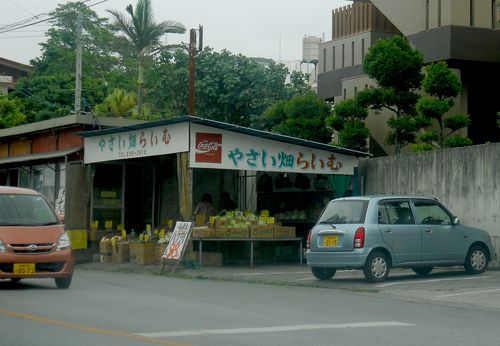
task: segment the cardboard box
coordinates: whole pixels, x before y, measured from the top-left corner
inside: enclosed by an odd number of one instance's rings
[[[113,246],[112,247],[112,262],[115,263],[128,263],[130,260],[130,244],[127,242],[118,242]]]
[[[137,264],[144,265],[153,264],[155,263],[156,245],[155,243],[131,243],[130,246],[131,251],[134,255],[134,257],[131,256],[130,261]]]
[[[71,230],[66,231],[70,240],[71,246],[73,250],[86,249],[87,247],[87,243],[88,235],[86,230],[84,229],[75,229]]]
[[[105,255],[101,254],[100,257],[100,262],[103,263],[112,263],[112,256],[110,255]]]
[[[112,254],[112,248],[111,239],[105,238],[103,238],[100,242],[99,244],[100,254],[106,256],[111,256]]]
[[[202,255],[202,261],[201,265],[204,266],[218,267],[222,267],[223,263],[223,257],[222,253],[214,252],[203,252]],[[197,262],[198,260],[198,252],[196,256]]]
[[[273,238],[273,225],[253,225],[251,226],[250,227],[250,238]]]
[[[239,228],[221,227],[222,228],[217,228],[215,229],[216,233],[216,237],[223,238],[249,238],[249,231],[248,227],[243,228]]]
[[[164,253],[166,248],[169,245],[166,243],[162,244],[156,244],[155,253],[155,263],[157,263],[157,264],[162,262],[162,260],[161,258]]]
[[[295,238],[296,236],[296,230],[294,226],[280,226],[274,225],[273,230],[273,234],[274,238]]]
[[[193,227],[192,236],[194,238],[205,238],[216,237],[216,232],[214,228],[211,228],[207,226],[204,226],[200,227]]]

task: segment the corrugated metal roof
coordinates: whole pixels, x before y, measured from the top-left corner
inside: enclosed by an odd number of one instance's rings
[[[349,155],[353,155],[357,157],[366,157],[372,155],[368,153],[339,147],[331,145],[284,135],[274,133],[250,128],[209,119],[192,116],[181,116],[172,118],[128,126],[119,127],[100,130],[81,132],[80,135],[84,137],[90,137],[138,130],[161,126],[166,126],[179,123],[189,122],[229,131],[236,132],[256,137],[297,145],[333,152]]]
[[[77,148],[73,148],[65,150],[59,151],[32,154],[20,156],[14,156],[0,159],[0,165],[5,164],[31,161],[61,157],[77,152],[84,148],[78,147]]]

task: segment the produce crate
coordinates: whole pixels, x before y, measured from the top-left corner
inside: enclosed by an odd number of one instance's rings
[[[273,225],[251,225],[250,228],[250,238],[273,238]]]
[[[159,264],[160,262],[161,264],[161,258],[164,253],[165,250],[168,245],[168,243],[165,243],[161,244],[156,244],[155,247],[155,263]]]
[[[216,230],[207,226],[202,226],[204,227],[193,227],[192,236],[194,238],[207,238],[216,237]]]
[[[106,256],[111,256],[112,254],[112,248],[111,239],[106,238],[102,238],[99,244],[99,246],[100,254]]]
[[[70,240],[72,250],[86,249],[87,247],[87,242],[88,238],[87,231],[84,229],[75,229],[71,230],[68,230],[67,233]]]
[[[216,233],[216,237],[221,238],[249,238],[249,231],[248,227],[236,228],[224,227],[220,227],[222,228],[217,228],[215,229]]]
[[[133,257],[131,256],[130,261],[137,264],[143,265],[154,264],[155,262],[156,247],[154,243],[131,243],[130,246],[131,251],[131,255],[133,254]]]
[[[279,226],[275,225],[273,228],[273,234],[274,238],[295,238],[296,236],[296,228],[292,226]]]
[[[130,243],[126,242],[118,242],[113,246],[112,247],[112,262],[115,263],[128,263],[130,260]]]

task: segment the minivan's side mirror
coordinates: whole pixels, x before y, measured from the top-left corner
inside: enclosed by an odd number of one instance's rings
[[[60,223],[64,224],[65,219],[64,214],[57,214],[57,217],[60,222]]]
[[[453,219],[453,225],[455,225],[459,224],[460,220],[458,216],[454,216]]]

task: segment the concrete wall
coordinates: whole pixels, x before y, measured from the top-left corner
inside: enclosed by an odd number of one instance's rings
[[[380,194],[403,194],[435,196],[466,224],[487,230],[492,238],[497,254],[500,254],[500,143],[493,143],[462,148],[446,149],[423,153],[405,154],[381,158],[361,160],[360,164],[361,190],[363,195]],[[492,265],[498,268],[500,264],[497,259]]]

